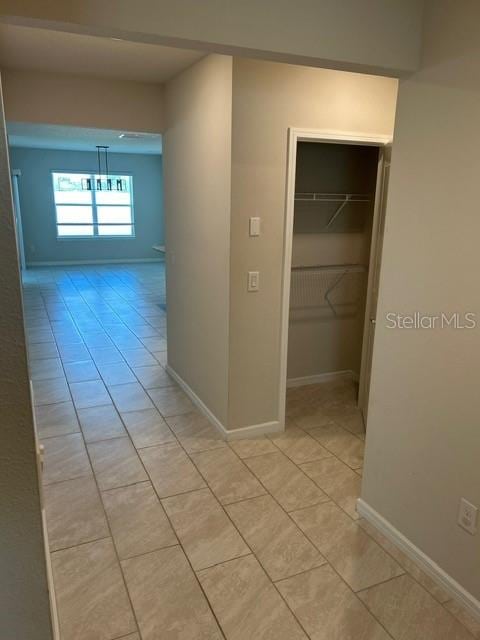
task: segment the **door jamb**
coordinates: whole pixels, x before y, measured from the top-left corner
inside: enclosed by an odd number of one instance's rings
[[[18,180],[21,176],[21,171],[17,169],[11,170],[12,192],[14,203],[14,218],[16,234],[19,263],[21,272],[26,271],[26,265],[24,244],[23,231],[23,225],[21,215],[19,189],[19,185]]]
[[[288,131],[287,164],[284,236],[284,241],[282,267],[282,291],[281,314],[280,341],[279,399],[279,422],[284,428],[285,422],[285,412],[286,396],[288,340],[291,268],[293,236],[294,206],[297,144],[302,141],[321,142],[336,144],[346,144],[366,146],[374,146],[383,148],[391,143],[391,136],[375,135],[289,127]]]
[[[390,161],[388,155],[388,147],[384,147],[379,158],[372,229],[368,278],[365,309],[365,318],[363,330],[360,376],[359,378],[358,407],[362,412],[364,423],[367,421],[369,390],[371,377],[372,354],[375,328],[370,325],[376,322],[376,304],[378,300],[378,282],[382,259],[386,200],[386,194],[388,186],[388,178],[386,172],[390,166]],[[373,308],[375,291],[377,295],[375,302],[375,309]],[[377,289],[374,291],[375,284]]]

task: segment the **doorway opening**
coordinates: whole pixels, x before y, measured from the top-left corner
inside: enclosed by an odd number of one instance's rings
[[[327,134],[320,132],[291,129],[289,135],[285,242],[284,255],[280,390],[280,419],[285,421],[287,388],[304,387],[328,382],[360,409],[364,428],[366,422],[375,321],[388,169],[389,138],[381,137]]]

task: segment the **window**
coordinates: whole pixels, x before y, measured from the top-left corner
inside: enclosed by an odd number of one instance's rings
[[[113,180],[122,180],[126,188],[121,191],[90,191],[82,190],[82,180],[90,178],[94,181],[101,176],[95,174],[77,173],[62,173],[52,172],[56,216],[57,238],[82,237],[92,238],[105,237],[134,237],[132,186],[132,176],[119,175],[112,176]]]

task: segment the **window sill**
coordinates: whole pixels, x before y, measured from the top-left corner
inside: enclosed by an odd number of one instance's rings
[[[113,240],[136,240],[136,235],[124,236],[108,236],[73,236],[59,237],[57,236],[56,240],[60,242],[81,241],[90,241]]]

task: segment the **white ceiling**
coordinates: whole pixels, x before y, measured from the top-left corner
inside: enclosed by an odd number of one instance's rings
[[[62,32],[0,23],[0,67],[78,74],[138,81],[150,83],[163,83],[205,55],[202,52],[95,36]]]
[[[109,151],[115,153],[162,154],[162,139],[160,134],[149,134],[143,133],[134,135],[139,137],[118,137],[123,133],[133,133],[112,130],[92,129],[54,125],[8,122],[7,127],[10,146],[46,149],[89,151],[96,152],[96,145],[109,145]]]

